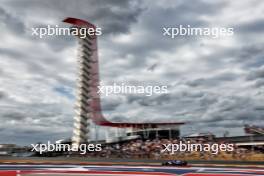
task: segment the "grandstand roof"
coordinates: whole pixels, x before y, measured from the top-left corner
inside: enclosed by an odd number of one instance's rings
[[[257,126],[253,125],[245,125],[244,129],[245,133],[250,134],[257,134],[264,135],[264,127]]]
[[[188,138],[195,138],[204,137],[208,137],[215,136],[215,135],[209,132],[206,132],[202,133],[194,133],[183,137]]]

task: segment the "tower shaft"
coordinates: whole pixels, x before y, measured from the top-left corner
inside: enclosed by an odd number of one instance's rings
[[[87,143],[89,131],[88,126],[89,128],[89,122],[91,111],[89,103],[92,99],[93,98],[92,93],[92,78],[93,74],[92,69],[93,65],[92,54],[92,44],[91,40],[94,40],[88,36],[85,38],[78,38],[79,47],[78,52],[78,66],[79,71],[77,87],[78,87],[77,92],[77,97],[75,107],[74,128],[72,141],[73,143],[78,145],[82,143]]]

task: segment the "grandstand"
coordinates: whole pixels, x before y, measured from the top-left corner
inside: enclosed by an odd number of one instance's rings
[[[141,158],[164,159],[171,159],[179,157],[187,159],[239,159],[243,158],[245,154],[251,152],[252,156],[251,160],[257,160],[263,156],[264,137],[262,128],[255,126],[246,125],[244,129],[246,133],[251,135],[244,136],[226,137],[217,137],[211,133],[197,133],[180,138],[180,132],[179,127],[185,123],[179,122],[170,122],[166,123],[162,122],[157,122],[145,123],[144,121],[132,123],[112,122],[108,120],[103,116],[101,108],[101,101],[99,93],[98,95],[99,77],[99,66],[97,40],[97,35],[82,38],[78,37],[79,43],[79,63],[80,71],[78,87],[78,94],[76,106],[76,110],[74,135],[70,142],[79,144],[88,142],[89,124],[90,119],[95,125],[100,126],[114,127],[116,129],[128,129],[124,136],[113,135],[108,139],[104,141],[100,141],[103,145],[103,150],[100,152],[93,152],[87,153],[88,156],[95,157],[102,157]],[[234,143],[237,149],[232,153],[228,152],[217,155],[213,155],[209,153],[201,152],[190,152],[184,153],[180,152],[170,156],[168,153],[160,153],[164,143],[178,143],[180,140],[187,141],[187,140],[198,143],[204,143],[208,142],[215,143]],[[79,28],[97,28],[92,24],[83,20],[72,18],[67,18],[63,21]],[[78,155],[78,153],[71,153],[74,155]]]

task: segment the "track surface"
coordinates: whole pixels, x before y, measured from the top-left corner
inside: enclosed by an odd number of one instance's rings
[[[125,176],[129,175],[133,176],[156,175],[154,176],[161,175],[159,176],[166,175],[199,176],[241,176],[264,175],[264,169],[256,168],[233,168],[211,167],[172,167],[150,166],[111,166],[89,165],[30,165],[6,164],[2,164],[0,167],[0,176],[68,176],[66,175],[75,176],[84,176],[89,175],[106,176],[113,175]]]

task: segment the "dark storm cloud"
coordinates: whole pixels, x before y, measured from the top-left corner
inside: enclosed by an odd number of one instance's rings
[[[44,81],[48,79],[52,79],[56,80],[59,84],[65,85],[74,86],[75,84],[73,80],[70,80],[66,78],[68,77],[63,77],[57,72],[57,68],[60,67],[71,68],[67,66],[67,63],[63,62],[62,58],[52,56],[52,55],[49,57],[47,52],[44,56],[29,55],[29,53],[27,53],[7,48],[3,49],[0,48],[0,55],[8,56],[8,58],[14,62],[18,63],[18,62],[22,63],[26,67],[29,72],[34,73],[32,76],[36,78],[36,81]],[[37,77],[40,76],[41,78]]]
[[[116,115],[112,117],[111,116],[111,121],[116,122],[124,122],[124,119],[126,119],[126,117],[121,115]]]
[[[234,53],[236,53],[235,55],[237,62],[242,62],[242,63],[246,70],[247,69],[250,67],[253,68],[257,68],[262,66],[263,64],[264,66],[264,61],[263,57],[264,53],[263,49],[264,45],[263,43],[259,44],[246,44],[238,50]]]
[[[125,33],[129,32],[130,24],[132,23],[136,23],[140,14],[143,12],[143,9],[139,6],[138,1],[130,1],[114,0],[114,1],[105,3],[105,1],[98,1],[90,2],[98,9],[91,15],[91,19],[93,19],[98,20],[102,27],[103,34],[116,34]]]
[[[20,52],[12,49],[4,48],[6,49],[0,48],[0,55],[9,56],[12,58],[20,58],[24,55]]]
[[[9,13],[4,9],[0,7],[0,24],[2,23],[8,27],[10,31],[11,31],[15,34],[20,35],[24,33],[25,33],[25,27],[24,23],[22,23],[20,19],[14,16]]]
[[[77,38],[74,36],[44,36],[43,38],[39,38],[38,36],[29,36],[31,35],[32,31],[29,31],[28,34],[29,37],[31,37],[32,41],[32,42],[36,42],[43,43],[47,44],[50,49],[56,52],[63,51],[61,50],[69,49],[69,47],[75,46],[77,43]],[[47,28],[47,26],[41,25],[39,26],[34,26],[34,28],[42,27]]]
[[[0,91],[0,101],[8,96],[6,92]]]
[[[44,118],[48,118],[55,117],[61,115],[61,110],[62,109],[58,108],[58,105],[52,104],[42,103],[28,104],[24,104],[12,101],[14,102],[12,103],[14,107],[10,107],[0,106],[1,110],[1,114],[0,112],[1,117],[5,118],[6,119],[18,121],[25,120],[27,117],[29,121],[35,119]]]
[[[191,123],[188,122],[184,128],[184,132],[185,131],[190,134],[191,133],[188,127],[193,127],[197,131],[213,131],[218,134],[227,131],[232,131],[232,135],[242,135],[243,129],[244,124],[255,124],[262,125],[262,121],[263,117],[262,107],[261,103],[257,104],[254,99],[250,99],[246,97],[225,97],[224,100],[220,100],[224,97],[219,98],[217,101],[213,101],[210,105],[207,105],[206,111],[201,114],[197,113],[196,118],[192,118]]]
[[[257,88],[262,88],[260,87],[264,86],[264,68],[263,66],[261,67],[255,68],[250,71],[246,78],[248,81],[252,81],[254,82],[254,86]]]
[[[30,146],[30,144],[39,143],[37,142],[46,143],[49,141],[55,142],[56,140],[61,139],[65,139],[69,136],[72,135],[68,132],[64,132],[63,136],[61,133],[54,130],[48,131],[50,130],[45,129],[41,130],[40,128],[34,129],[31,128],[33,127],[28,127],[27,129],[23,129],[23,128],[18,127],[15,129],[3,129],[3,131],[0,130],[1,132],[1,136],[0,143],[8,143],[12,144],[15,142],[14,141],[18,144],[24,145],[26,146]]]
[[[240,50],[239,49],[237,53],[238,58],[243,59],[251,59],[257,56],[262,55],[263,55],[263,44],[253,45],[246,45],[248,44],[244,45]]]
[[[260,68],[255,69],[250,72],[247,78],[249,80],[264,79],[264,67],[260,67]]]
[[[239,78],[240,76],[240,75],[232,73],[225,73],[223,74],[214,76],[214,77],[205,78],[201,78],[193,80],[187,81],[185,84],[192,87],[204,86],[207,87],[217,86],[221,84],[223,84],[223,82],[228,82],[233,81]]]
[[[264,106],[257,106],[256,105],[255,110],[260,111],[264,111]]]
[[[254,34],[259,33],[263,33],[264,29],[264,19],[256,19],[258,20],[254,20],[243,24],[241,24],[236,27],[235,27],[238,32],[241,32],[245,34],[246,33],[252,33]]]
[[[87,0],[68,1],[60,0],[52,1],[54,0],[43,1],[39,1],[25,0],[23,1],[11,1],[6,4],[11,8],[16,9],[18,14],[34,15],[38,17],[42,17],[44,16],[48,19],[53,19],[57,20],[57,23],[61,22],[64,18],[68,17],[72,17],[79,18],[92,21],[98,26],[102,27],[104,34],[124,33],[128,32],[131,24],[132,23],[136,22],[138,17],[142,11],[142,9],[140,6],[139,1],[135,0],[131,1],[115,0],[103,1],[105,0],[92,0],[86,1]],[[28,10],[26,12],[24,7],[30,8],[30,14]]]
[[[260,102],[256,103],[253,98],[245,97],[231,96],[233,97],[226,97],[210,105],[207,111],[201,121],[206,122],[214,122],[216,123],[227,120],[228,121],[233,121],[237,120],[238,121],[240,120],[249,122],[253,122],[256,120],[261,120],[262,117],[263,119],[263,112],[256,110],[257,108],[261,106]]]
[[[126,96],[128,106],[132,107],[137,106],[139,110],[138,115],[134,115],[133,118],[134,119],[125,117],[123,119],[119,119],[123,122],[127,120],[130,121],[145,122],[149,122],[152,120],[157,121],[168,122],[172,122],[187,121],[183,118],[193,116],[191,112],[196,110],[195,115],[199,114],[207,108],[205,107],[199,107],[199,103],[200,99],[204,97],[206,93],[205,92],[183,91],[176,93],[171,93],[159,95],[155,95],[148,97],[132,95]],[[149,112],[158,112],[153,114],[149,114]],[[142,113],[145,118],[142,118]]]
[[[159,6],[155,6],[148,8],[142,13],[141,17],[145,19],[141,21],[136,25],[135,32],[140,31],[141,35],[137,37],[131,42],[125,44],[121,44],[117,43],[111,47],[119,51],[119,56],[123,58],[128,55],[133,55],[132,64],[131,66],[137,68],[141,68],[149,58],[154,57],[156,52],[172,52],[173,50],[177,50],[177,46],[185,45],[186,44],[191,44],[198,39],[195,37],[177,37],[177,39],[172,39],[163,36],[163,27],[176,27],[180,25],[180,24],[185,26],[190,25],[193,27],[203,27],[208,26],[207,22],[197,17],[197,15],[214,15],[218,13],[221,9],[225,7],[225,3],[209,3],[202,1],[192,1],[192,3],[180,3],[178,6],[165,8],[160,8]]]
[[[258,88],[262,87],[263,85],[264,87],[264,79],[260,80],[258,80],[255,82],[255,86]]]
[[[192,85],[201,84],[208,84],[213,83],[214,79],[216,84],[220,84],[227,81],[234,81],[238,79],[246,77],[246,75],[251,69],[255,69],[260,67],[264,65],[264,61],[263,57],[264,53],[262,47],[263,49],[264,44],[261,42],[257,44],[249,43],[244,43],[240,45],[234,45],[227,47],[221,47],[216,50],[210,54],[201,58],[204,62],[204,63],[212,72],[216,70],[221,71],[231,67],[235,68],[239,68],[245,71],[245,73],[232,73],[232,69],[222,75],[216,76],[218,75],[213,75],[212,78],[201,78],[197,80],[190,80],[189,84],[194,84]]]
[[[205,107],[206,108],[215,103],[218,101],[218,96],[216,94],[204,93],[204,96],[199,99],[199,103],[201,107]]]
[[[107,99],[103,99],[102,103],[102,107],[103,111],[112,111],[116,110],[116,109],[119,105],[123,103],[122,99],[116,98],[117,99],[113,98],[109,98]]]
[[[23,120],[27,117],[26,114],[24,114],[20,112],[6,112],[8,113],[1,114],[2,118],[5,118],[7,120],[14,120],[19,121]]]
[[[13,107],[4,106],[0,106],[0,115],[2,122],[0,125],[0,129],[2,129],[0,143],[14,143],[14,141],[17,143],[29,145],[29,143],[33,143],[38,142],[43,140],[48,142],[48,140],[52,141],[60,139],[61,137],[65,138],[69,136],[70,134],[69,130],[72,126],[72,120],[65,120],[68,119],[72,119],[72,116],[66,113],[62,113],[63,111],[61,104],[57,104],[39,103],[30,104],[18,102],[12,102]],[[57,127],[64,127],[58,129]]]
[[[107,36],[110,34],[115,34],[126,33],[130,31],[130,26],[134,23],[136,23],[139,16],[143,10],[140,4],[137,0],[130,1],[114,0],[107,1],[101,0],[91,0],[87,1],[83,0],[71,1],[58,0],[54,1],[50,0],[46,1],[39,1],[26,0],[22,1],[9,1],[2,5],[10,11],[16,11],[15,14],[19,15],[24,16],[24,19],[15,18],[9,15],[2,9],[2,14],[3,12],[6,18],[2,21],[6,24],[18,35],[23,31],[27,32],[27,37],[29,37],[35,42],[42,42],[48,44],[51,50],[57,51],[61,51],[67,47],[72,46],[76,44],[75,38],[71,36],[56,36],[44,37],[42,40],[35,36],[31,36],[32,31],[31,30],[32,27],[47,27],[48,24],[46,20],[52,21],[52,26],[56,24],[62,27],[67,25],[62,23],[62,20],[67,17],[71,17],[78,18],[91,21],[96,25],[102,29],[103,35],[102,37]],[[31,22],[32,17],[40,20]],[[25,28],[25,22],[27,22],[27,31]],[[25,8],[30,9],[30,14]]]
[[[169,102],[171,98],[169,94],[161,94],[163,95],[146,96],[130,95],[129,95],[126,97],[127,101],[128,104],[137,103],[141,105],[142,106],[154,106],[161,105],[165,104]]]

